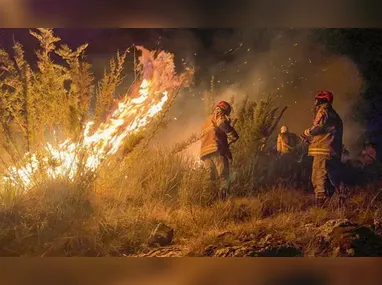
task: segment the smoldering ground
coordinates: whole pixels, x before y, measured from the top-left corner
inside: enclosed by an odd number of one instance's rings
[[[206,54],[205,58],[200,58],[191,64],[196,64],[198,84],[189,90],[183,90],[171,112],[172,120],[167,129],[158,136],[157,142],[167,144],[187,138],[191,133],[199,132],[206,115],[204,105],[203,92],[211,90],[210,82],[213,75],[214,101],[235,99],[234,109],[239,107],[242,100],[247,96],[251,100],[258,100],[270,95],[280,107],[289,106],[280,124],[286,124],[292,132],[299,134],[312,125],[314,95],[321,90],[329,90],[335,94],[334,107],[341,116],[344,122],[344,143],[351,152],[356,153],[359,149],[358,140],[363,132],[361,124],[355,119],[354,107],[357,103],[364,86],[363,79],[355,63],[345,56],[331,53],[317,39],[313,30],[254,30],[217,33],[211,41],[210,46],[200,52],[201,45],[197,43],[187,51],[182,43],[182,56],[192,60],[196,47],[200,48],[198,52]],[[199,146],[196,142],[188,151],[197,155]],[[194,41],[196,38],[189,36],[188,41]],[[183,33],[182,39],[187,41],[187,36]]]

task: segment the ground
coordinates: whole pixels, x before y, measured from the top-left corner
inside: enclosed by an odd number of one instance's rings
[[[251,197],[233,197],[223,202],[218,201],[209,205],[181,205],[176,203],[151,200],[151,202],[118,198],[110,193],[98,193],[90,192],[81,196],[71,190],[65,189],[58,192],[50,191],[46,193],[29,193],[7,205],[3,203],[1,214],[2,227],[0,241],[2,256],[215,256],[219,257],[242,256],[382,256],[380,229],[380,201],[379,192],[374,189],[355,189],[344,194],[345,202],[341,204],[337,194],[325,208],[316,208],[312,193],[286,188],[275,188],[263,191]]]

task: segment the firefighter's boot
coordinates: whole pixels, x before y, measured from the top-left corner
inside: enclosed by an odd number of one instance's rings
[[[227,199],[227,189],[223,188],[220,190],[220,199],[223,201]]]
[[[317,207],[321,207],[325,206],[325,205],[327,201],[328,200],[326,195],[323,193],[317,193],[315,199],[316,197],[316,205]]]

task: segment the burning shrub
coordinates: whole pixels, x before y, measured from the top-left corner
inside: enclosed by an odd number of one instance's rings
[[[60,39],[53,35],[52,29],[41,29],[30,33],[40,41],[41,49],[37,51],[38,63],[38,70],[34,72],[24,60],[21,45],[15,44],[15,56],[13,61],[5,51],[1,51],[0,60],[6,73],[2,81],[1,90],[3,122],[2,127],[5,139],[1,144],[11,158],[2,160],[7,166],[7,181],[28,188],[35,186],[50,178],[66,177],[72,180],[78,179],[82,180],[87,173],[96,171],[100,164],[111,155],[115,154],[128,136],[137,134],[170,106],[179,89],[188,84],[194,72],[190,69],[178,76],[174,70],[173,55],[165,52],[151,52],[141,47],[137,47],[142,53],[137,67],[143,78],[139,79],[140,87],[120,101],[106,122],[102,122],[104,113],[109,112],[113,102],[113,95],[117,86],[123,81],[122,70],[128,50],[121,55],[117,53],[117,61],[110,60],[110,71],[105,73],[96,90],[96,103],[95,122],[86,120],[89,116],[90,103],[94,88],[90,65],[82,61],[82,56],[87,45],[80,46],[75,52],[64,44],[57,52],[55,45]],[[20,149],[15,143],[14,137],[9,127],[11,123],[23,131],[22,135],[27,147]],[[63,58],[68,66],[57,65],[52,60],[50,55],[54,52]],[[62,137],[67,139],[60,143]],[[139,143],[141,137],[132,147]],[[65,88],[68,81],[69,89]]]

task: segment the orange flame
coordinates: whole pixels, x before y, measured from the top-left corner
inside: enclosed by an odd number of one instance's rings
[[[151,82],[145,78],[140,86],[138,98],[131,99],[127,98],[124,102],[120,102],[108,121],[100,126],[92,135],[89,135],[89,128],[95,123],[91,121],[86,124],[83,135],[84,139],[81,143],[77,143],[66,140],[55,148],[48,143],[46,149],[50,154],[51,158],[58,162],[55,166],[49,166],[45,171],[50,177],[54,179],[58,177],[68,177],[72,180],[78,169],[79,159],[77,156],[79,149],[86,149],[89,154],[85,162],[85,170],[95,171],[103,160],[109,156],[116,153],[124,140],[128,135],[136,132],[148,124],[152,118],[160,112],[168,99],[168,95],[167,91],[162,92],[162,96],[157,103],[154,97],[149,102],[150,94],[149,89]],[[33,175],[42,167],[37,158],[36,153],[29,156],[31,161],[21,168],[9,167],[5,180],[14,184],[21,184],[27,188],[33,186],[32,179]],[[44,156],[42,162],[48,162],[49,158]]]

